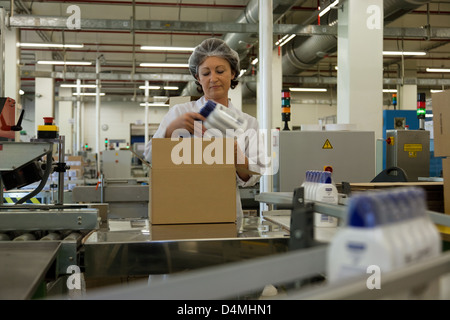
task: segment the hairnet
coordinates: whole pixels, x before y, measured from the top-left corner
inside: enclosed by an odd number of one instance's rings
[[[210,38],[205,40],[196,47],[194,51],[191,55],[189,59],[189,69],[191,74],[196,78],[198,71],[198,67],[203,63],[206,58],[211,56],[218,57],[225,59],[230,63],[231,68],[235,75],[235,79],[239,76],[240,70],[240,63],[239,56],[236,51],[235,51],[228,46],[225,41],[217,38]]]

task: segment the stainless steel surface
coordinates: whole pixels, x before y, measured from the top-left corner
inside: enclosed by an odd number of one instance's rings
[[[109,218],[117,219],[124,218],[148,218],[149,185],[147,185],[124,183],[119,183],[115,184],[111,183],[106,180],[106,185],[102,188],[99,187],[98,189],[94,186],[76,186],[72,191],[72,199],[74,202],[91,203],[100,203],[104,202],[109,203]]]
[[[17,168],[52,151],[53,147],[52,143],[39,142],[41,143],[17,142],[10,142],[0,141],[0,171],[9,171]]]
[[[138,276],[153,274],[167,274],[211,266],[279,253],[288,251],[289,234],[276,225],[263,221],[257,217],[247,217],[242,220],[242,225],[233,225],[232,229],[227,229],[228,237],[211,236],[202,238],[173,238],[173,240],[153,240],[152,227],[147,220],[127,220],[109,221],[109,229],[95,231],[87,239],[84,244],[84,256],[86,277],[120,277],[133,275]],[[216,224],[211,228],[218,228]]]
[[[274,191],[281,192],[290,192],[301,185],[305,178],[305,174],[307,170],[324,170],[324,166],[332,166],[333,170],[333,179],[337,184],[343,181],[350,182],[370,182],[375,176],[375,141],[374,132],[366,131],[281,131],[279,134],[279,172],[273,177]]]
[[[386,139],[393,139],[393,143],[386,145],[386,169],[394,166],[402,168],[407,174],[408,181],[418,181],[420,177],[429,177],[430,173],[430,131],[424,130],[386,130]]]
[[[93,230],[99,228],[98,213],[98,209],[91,208],[77,209],[51,209],[51,206],[32,205],[30,210],[25,208],[26,207],[5,205],[1,207],[0,216],[0,231],[9,231],[20,230],[24,231],[39,230]]]
[[[255,200],[269,204],[282,205],[287,208],[292,206],[292,200],[293,192],[270,192],[266,193],[261,193],[255,196]],[[336,217],[342,219],[342,223],[346,224],[345,223],[347,215],[347,207],[344,205],[335,205],[331,204],[323,203],[316,201],[314,204],[314,210],[320,213],[325,214]],[[432,221],[436,224],[446,226],[450,226],[450,216],[442,213],[428,210],[426,212]]]
[[[106,290],[101,289],[87,293],[86,299],[146,299],[165,300],[169,299],[180,300],[206,300],[235,298],[244,296],[252,291],[261,292],[265,285],[270,284],[274,285],[288,283],[325,273],[327,247],[322,245],[313,248],[281,253],[271,256],[217,266],[171,276],[165,279],[145,281],[126,287],[110,287]]]
[[[0,300],[7,300],[28,299],[32,298],[37,288],[41,283],[50,267],[55,260],[60,244],[59,242],[51,241],[23,241],[18,242],[0,242]]]

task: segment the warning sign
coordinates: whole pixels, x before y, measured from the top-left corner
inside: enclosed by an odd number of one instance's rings
[[[329,140],[327,139],[324,144],[322,148],[323,149],[333,149],[333,148]]]

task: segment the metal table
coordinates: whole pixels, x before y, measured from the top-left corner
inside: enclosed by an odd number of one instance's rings
[[[61,243],[57,241],[27,241],[25,242],[0,242],[0,300],[10,300],[31,299],[38,287],[44,279],[47,272],[52,264],[55,260]]]

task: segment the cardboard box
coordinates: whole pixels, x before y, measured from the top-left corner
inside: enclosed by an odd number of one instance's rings
[[[444,211],[446,214],[450,214],[450,157],[448,157],[442,159],[443,172],[443,176],[444,184],[443,189]]]
[[[233,145],[233,141],[229,139],[216,139],[209,141],[198,138],[187,138],[173,141],[169,138],[152,139],[152,166],[150,174],[150,187],[149,216],[153,225],[162,224],[187,224],[210,223],[234,223],[236,219],[236,181],[233,148],[231,152],[225,152]],[[215,163],[210,163],[210,154],[216,159]]]
[[[151,236],[152,240],[173,240],[196,239],[232,238],[236,238],[238,232],[236,223],[222,223],[208,224],[205,223],[201,224],[189,224],[167,225],[151,225]]]
[[[434,155],[437,157],[446,157],[450,156],[450,90],[445,90],[447,91],[432,94],[432,101],[433,123],[434,147]]]

